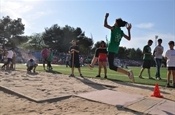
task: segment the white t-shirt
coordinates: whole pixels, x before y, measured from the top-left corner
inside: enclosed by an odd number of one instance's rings
[[[8,58],[12,59],[13,55],[13,51],[11,50],[9,50],[7,54],[7,58]]]
[[[167,57],[167,67],[175,67],[175,50],[167,50],[166,55],[165,53],[165,57]]]
[[[36,62],[33,60],[31,63],[30,59],[27,63],[27,67],[30,67],[36,65]]]
[[[156,46],[154,50],[155,54],[155,58],[162,59],[162,54],[164,49],[163,46],[158,46],[160,45]]]

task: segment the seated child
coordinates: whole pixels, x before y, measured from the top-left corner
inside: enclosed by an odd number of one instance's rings
[[[27,72],[30,73],[31,73],[31,71],[32,69],[34,74],[35,72],[35,70],[38,65],[33,59],[29,59],[31,60],[28,60],[26,67],[27,65]]]

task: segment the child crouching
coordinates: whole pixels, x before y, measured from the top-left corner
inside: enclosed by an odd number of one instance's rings
[[[27,73],[31,73],[32,69],[34,74],[36,71],[35,70],[38,65],[33,59],[29,59],[31,60],[28,60],[26,67],[27,65]]]

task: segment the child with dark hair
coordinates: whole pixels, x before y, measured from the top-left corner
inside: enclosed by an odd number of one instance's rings
[[[120,42],[122,38],[123,37],[128,40],[131,40],[131,35],[130,30],[132,26],[131,24],[127,23],[127,22],[122,20],[121,18],[117,19],[116,20],[114,26],[112,26],[108,25],[107,20],[107,19],[109,15],[109,13],[106,13],[104,23],[104,27],[105,27],[111,30],[111,36],[110,40],[108,44],[108,61],[109,67],[110,69],[124,74],[128,76],[133,82],[135,81],[134,78],[133,72],[130,70],[126,70],[117,66],[114,65],[114,61],[115,55],[116,54],[118,53]],[[126,27],[128,31],[128,35],[125,34],[121,29],[121,27]]]
[[[14,52],[13,53],[12,48],[8,48],[10,49],[6,52],[6,56],[7,60],[1,68],[4,69],[6,66],[7,71],[8,70],[10,69],[10,65],[12,62],[12,60]]]
[[[175,89],[175,52],[174,45],[175,45],[174,41],[171,41],[167,44],[169,44],[169,47],[170,49],[166,51],[165,58],[167,61],[167,69],[168,67],[167,76],[167,85],[165,86],[170,87],[170,78],[172,73],[173,79],[173,86]]]
[[[142,78],[142,74],[145,68],[149,69],[148,70],[149,79],[152,79],[150,72],[151,62],[152,55],[151,51],[151,47],[150,46],[152,45],[153,41],[152,40],[148,40],[147,45],[144,46],[143,51],[143,61],[142,68],[139,75],[139,78]]]
[[[31,71],[32,69],[34,74],[36,71],[35,71],[37,66],[39,65],[32,59],[31,59],[29,60],[28,61],[26,67],[27,65],[27,73],[31,73]]]
[[[79,55],[79,48],[77,44],[78,41],[74,40],[72,40],[71,43],[72,45],[69,49],[69,53],[71,54],[70,65],[71,69],[71,73],[69,77],[75,77],[74,74],[74,67],[78,68],[78,69],[80,76],[80,77],[84,77],[83,76],[81,72],[80,66]]]
[[[107,61],[107,53],[106,44],[103,40],[102,42],[101,40],[99,48],[96,49],[95,54],[92,60],[90,65],[89,65],[91,69],[97,61],[98,59],[98,67],[99,65],[98,75],[95,77],[101,77],[100,73],[101,75],[101,69],[103,66],[104,70],[104,78],[107,78],[107,67],[106,69]]]
[[[160,69],[162,61],[162,57],[164,56],[162,56],[164,48],[163,47],[161,44],[162,44],[162,39],[158,39],[158,44],[155,48],[153,52],[154,58],[156,65],[156,76],[155,74],[156,79],[161,80],[160,73]]]
[[[42,49],[41,53],[43,60],[43,67],[45,71],[45,64],[47,63],[48,64],[48,60],[47,59],[50,53],[48,47],[45,46],[43,50]],[[49,65],[47,65],[47,66],[48,66]]]
[[[47,70],[50,71],[53,69],[51,64],[53,59],[53,52],[51,48],[49,48],[49,53],[47,59]]]

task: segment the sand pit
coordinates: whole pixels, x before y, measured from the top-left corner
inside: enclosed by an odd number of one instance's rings
[[[128,115],[140,114],[142,113],[132,111],[128,109],[124,108],[120,108],[107,104],[100,103],[91,101],[75,96],[76,95],[96,91],[103,90],[107,89],[115,91],[126,92],[132,94],[137,94],[141,95],[145,97],[149,97],[153,90],[154,86],[146,86],[134,84],[129,84],[121,82],[117,82],[103,79],[83,78],[77,77],[79,78],[71,78],[66,75],[49,73],[45,72],[41,72],[35,75],[29,75],[24,71],[18,70],[10,72],[0,71],[0,86],[4,87],[37,101],[39,102],[35,102],[24,97],[21,97],[5,91],[1,87],[0,94],[0,113],[3,115],[7,115],[5,114],[12,115],[16,114],[19,115],[40,115],[38,114],[47,115],[117,115],[115,114]],[[161,92],[166,99],[173,100],[175,101],[175,98],[173,92],[174,89],[169,89],[161,88]],[[59,99],[59,97],[63,97],[68,95],[68,98],[63,98]],[[55,100],[49,101],[49,99],[53,99],[56,98]]]

